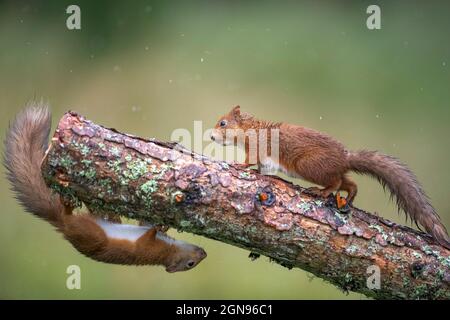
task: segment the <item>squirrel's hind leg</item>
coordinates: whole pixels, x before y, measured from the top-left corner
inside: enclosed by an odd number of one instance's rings
[[[357,194],[358,189],[356,184],[352,179],[347,176],[343,176],[342,181],[342,183],[339,189],[347,192],[347,194],[348,194],[346,199],[348,204],[352,204]]]
[[[308,192],[320,197],[327,198],[335,191],[339,190],[341,186],[342,180],[341,178],[336,178],[332,180],[322,189],[321,189],[317,187],[312,187],[307,189]]]

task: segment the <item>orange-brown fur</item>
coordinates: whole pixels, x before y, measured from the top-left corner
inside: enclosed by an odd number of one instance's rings
[[[72,208],[63,204],[59,197],[47,187],[41,175],[40,167],[48,141],[48,136],[50,131],[51,117],[47,107],[42,104],[32,104],[19,113],[10,128],[5,139],[5,145],[4,164],[7,170],[7,176],[20,203],[29,212],[51,223],[81,253],[95,260],[110,263],[130,265],[164,265],[168,272],[182,271],[191,269],[207,256],[204,250],[196,246],[172,239],[165,235],[156,237],[159,229],[152,227],[135,241],[124,239],[109,238],[105,232],[97,223],[95,218],[89,214],[72,214]]]
[[[219,119],[212,134],[212,139],[220,143],[237,145],[237,137],[227,139],[226,130],[242,129],[244,132],[251,129],[257,132],[262,129],[279,129],[279,154],[278,165],[290,176],[301,178],[324,187],[320,189],[315,187],[310,190],[321,196],[327,197],[333,192],[341,190],[348,192],[347,202],[351,203],[355,198],[358,189],[354,181],[348,176],[348,172],[353,171],[357,173],[373,176],[396,197],[398,206],[408,214],[413,221],[421,225],[443,246],[450,248],[450,241],[445,227],[442,223],[412,171],[410,170],[396,158],[373,151],[349,151],[338,141],[327,135],[305,127],[283,123],[275,123],[256,119],[249,114],[241,112],[239,105]],[[250,146],[247,136],[244,145],[240,145],[246,152],[245,166],[254,165],[249,160]],[[267,159],[261,159],[258,151],[256,164],[260,165]],[[270,134],[267,143],[268,156],[270,157]]]

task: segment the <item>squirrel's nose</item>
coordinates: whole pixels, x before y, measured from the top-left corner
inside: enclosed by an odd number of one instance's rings
[[[202,259],[206,258],[207,254],[204,249],[200,248],[197,248],[197,252],[200,258]]]
[[[215,137],[212,135],[211,136],[211,140],[214,141],[215,141]]]

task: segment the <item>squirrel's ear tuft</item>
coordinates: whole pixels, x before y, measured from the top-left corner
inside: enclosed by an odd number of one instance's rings
[[[239,120],[241,116],[240,107],[238,104],[237,106],[235,106],[232,110],[232,114],[234,117],[234,118],[238,120],[238,118]]]

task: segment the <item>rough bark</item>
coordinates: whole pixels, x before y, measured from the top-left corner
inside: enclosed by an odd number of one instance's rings
[[[175,144],[132,136],[99,126],[74,113],[67,113],[60,121],[42,165],[43,175],[50,186],[75,204],[83,203],[93,212],[110,212],[127,217],[165,225],[214,239],[267,256],[285,267],[298,267],[330,282],[343,289],[359,292],[371,297],[385,299],[450,299],[450,262],[449,251],[435,243],[428,235],[394,223],[356,208],[345,214],[336,209],[333,201],[314,197],[302,188],[276,177],[259,175],[255,170],[242,170],[235,166],[192,153]],[[370,289],[366,284],[373,265],[380,267],[380,289]]]

